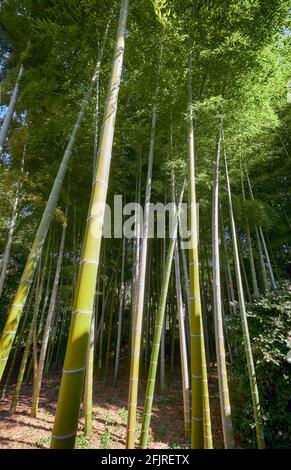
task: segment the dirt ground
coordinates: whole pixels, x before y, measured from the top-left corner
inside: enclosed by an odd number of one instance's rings
[[[43,381],[38,418],[36,419],[30,416],[31,408],[32,386],[24,385],[18,407],[14,415],[9,416],[9,408],[13,389],[12,385],[6,398],[0,402],[0,449],[16,449],[47,448],[49,445],[60,381],[60,373],[57,373]],[[86,439],[83,432],[84,420],[81,412],[77,444],[77,448],[109,448],[114,449],[125,448],[127,412],[128,379],[121,378],[117,387],[111,386],[112,381],[110,377],[105,381],[95,380],[94,384],[93,433],[91,439]],[[183,405],[180,378],[173,380],[167,379],[167,392],[162,396],[157,392],[154,402],[153,414],[151,424],[151,435],[148,447],[153,449],[184,448],[190,444],[185,442],[183,427]],[[210,404],[215,448],[223,448],[223,438],[221,428],[219,401],[216,377],[211,377],[209,384]],[[145,380],[140,381],[138,415],[140,428],[146,384]]]

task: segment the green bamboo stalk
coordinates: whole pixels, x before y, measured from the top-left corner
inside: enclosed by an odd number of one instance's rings
[[[99,371],[101,371],[102,365],[103,342],[104,332],[104,324],[105,308],[107,304],[108,297],[107,296],[105,300],[105,281],[103,281],[103,287],[102,304],[102,308],[100,322],[100,333],[99,348],[98,367]]]
[[[202,449],[205,444],[208,448],[212,447],[211,427],[210,414],[208,395],[208,385],[204,342],[203,333],[202,314],[200,292],[199,267],[198,242],[198,217],[196,199],[195,174],[195,155],[194,132],[192,102],[193,104],[192,89],[192,52],[189,55],[189,63],[187,117],[188,129],[188,149],[189,183],[190,227],[189,271],[190,277],[190,323],[191,347],[191,378],[192,400],[191,446],[191,448]]]
[[[123,60],[124,55],[125,33],[129,0],[122,0],[111,77],[105,106],[103,123],[99,145],[98,160],[89,209],[79,271],[75,298],[67,347],[61,383],[51,442],[51,448],[74,448],[77,431],[85,368],[88,342],[95,294],[101,243],[111,159],[115,123]]]
[[[149,430],[151,418],[154,393],[157,371],[158,359],[160,350],[162,331],[164,322],[167,297],[171,272],[172,263],[176,241],[176,235],[178,222],[178,218],[176,217],[175,225],[169,245],[163,274],[162,287],[161,292],[155,324],[155,330],[151,354],[150,365],[147,384],[142,426],[141,430],[140,443],[141,448],[145,449],[147,446],[149,435]],[[181,194],[180,203],[183,199],[184,187]]]
[[[233,211],[231,191],[227,160],[226,151],[224,154],[225,168],[230,216],[235,263],[237,284],[241,317],[245,349],[252,399],[257,438],[258,445],[259,449],[264,449],[265,447],[261,410],[254,363],[248,326],[247,316],[245,304],[239,259],[236,228]]]
[[[24,74],[24,67],[21,63],[19,70],[17,78],[13,92],[10,101],[8,108],[1,127],[0,132],[0,154],[3,152],[5,144],[7,138],[10,125],[16,106],[19,93],[19,86]]]
[[[61,351],[64,338],[64,332],[66,331],[67,313],[65,309],[62,316],[62,319],[59,333],[58,337],[58,341],[56,354],[54,359],[54,363],[57,368],[59,364]]]
[[[191,435],[191,394],[190,385],[189,370],[187,352],[186,336],[185,329],[185,312],[183,304],[181,284],[180,271],[180,262],[179,257],[178,244],[176,243],[174,252],[175,266],[176,288],[177,307],[178,313],[179,332],[181,365],[182,379],[183,404],[184,414],[184,423],[185,437],[188,441]]]
[[[263,252],[265,253],[266,258],[271,279],[272,283],[274,289],[276,289],[276,283],[274,277],[272,268],[269,257],[268,252],[266,245],[264,247],[264,238],[261,226],[256,226],[256,233],[259,250],[261,265],[263,281],[265,289],[265,290],[269,290],[269,286],[267,276]],[[251,198],[253,201],[255,200],[250,180],[249,175],[247,169],[246,171],[246,176],[248,184],[250,194]]]
[[[113,318],[115,303],[115,286],[114,286],[110,305],[108,322],[107,333],[107,339],[105,355],[104,374],[104,380],[107,376],[110,357],[111,345],[112,330],[113,322]]]
[[[272,287],[275,291],[277,288],[277,284],[275,280],[274,274],[269,254],[265,240],[265,239],[262,228],[260,225],[259,230],[259,231],[261,238],[264,252],[266,257],[268,269],[269,270],[272,286]]]
[[[157,115],[157,102],[159,91],[159,86],[157,86],[155,92],[152,110],[152,124],[150,146],[148,168],[146,191],[144,216],[143,235],[140,250],[140,270],[138,280],[138,289],[136,297],[135,310],[133,318],[133,328],[134,328],[132,349],[131,354],[130,381],[129,389],[128,406],[127,439],[126,446],[129,450],[135,447],[136,429],[137,402],[141,344],[143,317],[146,269],[147,259],[149,220],[149,212],[152,184],[152,171],[155,146],[156,127]]]
[[[33,314],[26,342],[17,379],[14,392],[11,403],[9,414],[14,414],[15,413],[19,398],[24,376],[29,355],[32,342],[34,329],[36,328],[37,317],[39,312],[39,307],[41,300],[41,293],[42,289],[41,287],[42,281],[40,280],[41,276],[40,275],[41,271],[39,264],[38,273],[38,277],[36,287],[35,302]]]
[[[15,197],[10,221],[8,234],[7,241],[5,247],[3,259],[1,266],[0,285],[0,298],[1,298],[3,291],[6,277],[7,273],[7,269],[10,256],[13,239],[15,229],[18,216],[18,208],[20,200],[21,181],[17,183]],[[24,167],[24,163],[26,152],[26,145],[24,145],[21,162],[21,167],[20,171],[23,175]]]
[[[255,265],[253,251],[251,235],[250,230],[248,217],[246,215],[246,230],[248,243],[249,253],[249,259],[251,271],[253,290],[254,297],[257,298],[259,297],[259,292]],[[241,177],[242,192],[243,198],[244,203],[246,199],[245,194],[243,175],[242,163],[240,161]]]
[[[226,241],[225,230],[225,226],[223,216],[221,211],[221,215],[220,219],[221,221],[222,235],[222,240],[226,262],[226,277],[227,287],[229,292],[229,296],[230,310],[234,312],[236,311],[236,302],[233,283],[231,268],[229,260],[228,249]]]
[[[161,396],[165,394],[166,387],[165,368],[165,346],[166,324],[167,312],[165,308],[165,313],[163,321],[162,329],[161,333],[160,360],[160,390]],[[166,246],[165,239],[162,239],[162,255],[161,278],[161,284],[162,286],[163,279],[166,260]],[[165,200],[165,205],[166,203],[166,198]]]
[[[93,314],[90,330],[86,367],[86,371],[84,387],[84,395],[83,399],[84,403],[85,419],[85,424],[84,433],[86,437],[91,437],[93,430],[93,383],[94,361],[94,344],[95,322],[95,317]]]
[[[255,228],[257,242],[259,253],[260,263],[262,280],[263,284],[263,291],[268,291],[269,289],[269,287],[267,275],[264,258],[261,244],[261,240],[259,234],[258,228],[256,225]]]
[[[246,295],[248,299],[249,302],[251,302],[251,294],[248,280],[245,267],[243,255],[242,250],[242,244],[241,242],[238,246],[240,260],[243,277],[246,290]]]
[[[213,217],[212,238],[213,260],[213,291],[214,313],[215,338],[219,388],[221,413],[225,448],[229,449],[234,447],[234,441],[232,424],[228,382],[226,363],[222,313],[221,302],[221,290],[220,267],[219,242],[219,167],[221,150],[222,132],[222,121],[219,127],[217,139],[216,158],[214,165],[213,200]]]
[[[57,294],[63,258],[67,224],[67,220],[63,225],[62,233],[55,275],[49,308],[44,329],[39,360],[37,371],[33,386],[33,393],[32,406],[31,413],[33,417],[37,417],[38,410],[39,396],[40,394],[46,355],[48,345],[52,322],[55,310]],[[65,218],[67,218],[67,208],[65,214]]]
[[[122,253],[121,276],[121,282],[119,294],[119,301],[118,322],[118,326],[116,346],[115,360],[114,373],[114,386],[118,385],[117,384],[119,370],[120,354],[121,343],[122,325],[122,321],[124,294],[125,290],[124,279],[125,257],[125,237],[123,237],[122,248]]]
[[[140,260],[141,246],[140,242],[141,234],[141,226],[139,214],[138,215],[136,211],[135,216],[136,235],[134,239],[134,253],[133,276],[132,294],[131,305],[132,309],[131,314],[131,349],[134,343],[135,325],[136,306],[137,302],[138,288],[139,277],[140,265]],[[136,197],[135,199],[139,205],[140,204],[141,196],[141,176],[142,154],[142,150],[140,150],[139,159],[137,166],[137,176],[136,193]]]
[[[18,333],[16,341],[15,348],[5,381],[2,392],[2,399],[6,398],[5,397],[7,388],[10,382],[10,379],[16,363],[23,338],[23,337],[27,323],[29,319],[29,315],[31,308],[34,296],[34,292],[36,285],[36,280],[35,278],[34,283],[31,292],[30,298],[28,303],[27,308],[23,317],[22,323]]]

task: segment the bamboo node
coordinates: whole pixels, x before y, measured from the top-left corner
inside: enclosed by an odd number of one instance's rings
[[[82,260],[78,263],[81,265],[85,265],[88,264],[93,265],[97,265],[97,266],[99,265],[99,261],[91,260]]]
[[[85,370],[87,368],[85,367],[81,367],[83,368],[73,369],[68,369],[70,370],[63,369],[63,373],[68,373],[68,374],[81,372]]]
[[[107,190],[108,184],[105,180],[100,179],[96,179],[93,183],[93,187],[94,186],[97,184],[102,184]]]
[[[72,315],[81,314],[86,314],[91,315],[93,312],[93,310],[74,310],[73,312],[72,310]]]
[[[76,435],[76,431],[67,435],[62,436],[58,435],[54,435],[53,433],[52,437],[57,440],[63,440],[68,439]]]

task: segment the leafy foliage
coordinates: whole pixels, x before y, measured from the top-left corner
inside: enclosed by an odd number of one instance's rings
[[[291,448],[290,436],[291,430],[290,414],[291,410],[291,366],[286,359],[291,348],[291,310],[290,291],[283,287],[278,293],[271,293],[248,306],[248,318],[260,396],[267,446],[274,448]],[[234,380],[232,395],[235,402],[235,423],[240,434],[248,445],[255,446],[255,439],[252,407],[246,365],[244,348],[239,319],[237,315],[228,316],[229,327],[231,332],[230,342],[234,352],[231,370]]]

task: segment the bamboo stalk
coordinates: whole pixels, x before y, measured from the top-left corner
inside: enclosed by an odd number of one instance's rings
[[[218,222],[219,212],[219,167],[221,150],[222,132],[222,121],[219,127],[217,140],[216,157],[214,164],[213,200],[213,225],[212,229],[213,267],[213,291],[214,313],[215,338],[219,388],[221,413],[225,448],[229,449],[234,447],[234,441],[232,424],[228,382],[226,363],[222,313],[221,302],[221,290],[220,267],[219,242],[219,226]]]
[[[149,212],[152,184],[152,172],[155,143],[156,130],[157,112],[157,102],[159,91],[159,86],[157,86],[155,91],[152,110],[152,122],[148,169],[146,191],[145,201],[144,220],[142,239],[140,250],[140,268],[138,280],[138,290],[136,300],[134,317],[134,332],[131,358],[130,377],[128,404],[128,412],[127,433],[126,448],[131,449],[135,447],[136,427],[137,403],[140,357],[143,317],[146,270],[148,242],[149,218]]]
[[[45,360],[51,328],[53,318],[55,310],[57,293],[58,289],[63,257],[66,234],[67,220],[63,225],[61,240],[60,244],[58,257],[52,291],[51,298],[45,325],[42,341],[38,367],[36,377],[33,386],[33,393],[32,406],[31,413],[33,417],[37,417],[38,410],[39,396],[40,392],[44,368]],[[67,218],[67,208],[64,216]]]
[[[125,257],[125,237],[123,237],[122,248],[122,252],[121,275],[121,282],[119,294],[119,301],[118,322],[118,326],[116,346],[115,360],[114,373],[114,384],[116,387],[117,383],[119,370],[120,354],[121,345],[122,323],[124,294],[125,290],[124,279]]]
[[[111,160],[114,131],[124,52],[125,40],[125,32],[129,0],[122,0],[112,70],[104,113],[104,117],[99,145],[98,160],[89,209],[79,271],[75,298],[67,347],[60,389],[51,442],[51,448],[74,448],[77,430],[86,361],[87,350],[96,286],[96,281],[98,270],[103,225]]]
[[[261,410],[254,363],[249,332],[243,289],[238,250],[236,229],[233,211],[231,191],[227,160],[226,151],[224,155],[226,177],[230,217],[232,233],[232,237],[234,252],[235,263],[237,284],[241,317],[245,349],[252,399],[257,438],[258,445],[259,449],[264,449],[265,447]]]
[[[182,376],[183,410],[184,408],[184,423],[185,437],[188,441],[191,435],[191,395],[190,382],[188,361],[187,352],[186,336],[185,327],[185,312],[183,304],[182,295],[180,272],[180,264],[178,247],[176,242],[174,254],[175,264],[176,290],[177,305],[178,315],[180,347],[181,368]]]
[[[195,174],[195,148],[192,103],[193,103],[192,92],[192,55],[190,52],[189,57],[188,98],[187,123],[188,121],[188,147],[189,181],[189,194],[191,234],[190,239],[189,262],[190,284],[190,324],[191,346],[191,378],[192,400],[191,446],[190,448],[201,449],[205,446],[212,449],[211,425],[208,392],[208,386],[203,327],[200,291],[199,268],[198,241],[198,217],[196,199]]]
[[[151,354],[150,365],[147,384],[142,426],[141,430],[140,443],[141,448],[146,449],[149,437],[149,430],[151,418],[153,401],[157,370],[158,360],[160,349],[163,325],[164,324],[165,312],[169,283],[171,272],[172,263],[176,241],[176,235],[178,223],[178,220],[176,216],[175,225],[171,240],[170,239],[163,275],[162,285],[157,314],[155,322],[155,330]],[[184,187],[181,194],[180,203],[183,199]]]
[[[0,132],[0,154],[3,152],[5,144],[7,138],[10,125],[16,106],[19,93],[19,86],[24,74],[24,68],[23,64],[21,64],[19,70],[17,78],[13,92],[10,101],[8,108],[1,127]]]
[[[0,284],[0,299],[3,292],[7,271],[8,264],[10,256],[13,239],[15,229],[18,216],[18,210],[20,199],[21,183],[17,183],[16,190],[15,198],[13,206],[12,213],[10,221],[9,230],[6,244],[4,252],[4,255],[1,267]],[[23,174],[24,167],[24,163],[26,152],[26,145],[24,145],[21,163],[21,174]]]

